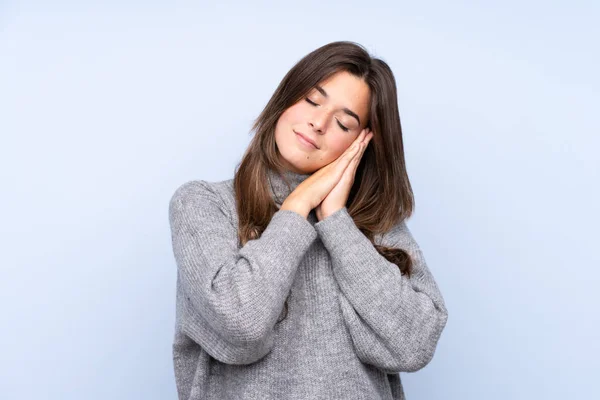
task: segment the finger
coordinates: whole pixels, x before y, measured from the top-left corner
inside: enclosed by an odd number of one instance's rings
[[[341,156],[339,156],[337,160],[343,162],[352,160],[352,159],[360,149],[360,142],[355,141],[355,142],[350,145]]]
[[[363,141],[359,141],[355,144],[358,146],[356,152],[354,152],[354,156],[357,156],[359,161],[364,152],[372,136],[372,134],[365,134],[364,139]],[[351,161],[355,160],[355,157],[352,157]],[[369,136],[366,135],[371,135]]]
[[[356,164],[355,167],[356,168],[360,162],[365,151],[367,147],[368,143],[364,142],[359,146],[361,146],[359,151],[355,158],[353,160],[354,163]]]
[[[363,153],[366,146],[364,144],[360,144],[360,149],[355,155],[349,163],[344,172],[342,179],[346,182],[350,184],[354,181],[355,174]]]
[[[362,143],[365,147],[366,150],[366,148],[372,139],[374,134],[370,133],[366,135],[365,138]]]
[[[367,148],[368,144],[368,142],[363,142],[361,145],[361,149],[358,155],[353,160],[353,161],[355,164],[355,170],[356,170],[361,161],[364,154]]]
[[[335,168],[337,173],[341,175],[352,161],[361,151],[361,145],[362,141],[367,133],[367,129],[364,129],[350,146],[332,163],[332,167]]]
[[[366,129],[363,129],[357,138],[356,141],[360,143],[361,142],[363,142],[365,138],[368,134],[368,128],[364,128]]]
[[[358,146],[358,151],[357,151],[349,162],[346,168],[346,172],[348,170],[356,170],[357,167],[364,152],[365,144],[363,143],[359,143]]]
[[[355,143],[349,147],[349,152],[345,154],[337,160],[335,167],[337,175],[340,179],[342,175],[356,156],[360,153],[360,143]]]
[[[341,175],[347,166],[358,152],[359,152],[360,148],[359,143],[355,142],[346,149],[337,159],[323,167],[313,174],[315,180],[320,176],[328,174],[330,171],[339,176]]]
[[[357,137],[352,143],[346,150],[347,153],[353,153],[353,151],[352,149],[354,145],[357,145],[363,141],[366,135],[367,131],[366,127],[365,129],[362,130]]]

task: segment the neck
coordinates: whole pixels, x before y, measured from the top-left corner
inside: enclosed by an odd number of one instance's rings
[[[311,173],[303,174],[288,170],[283,170],[283,177],[279,175],[275,170],[268,169],[267,175],[269,186],[275,202],[279,207],[292,191],[293,192],[299,184],[312,175]]]

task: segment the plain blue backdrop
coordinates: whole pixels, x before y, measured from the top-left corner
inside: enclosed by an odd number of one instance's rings
[[[174,329],[176,267],[170,241],[168,202],[175,189],[189,179],[229,180],[250,139],[250,126],[288,70],[307,53],[333,40],[354,40],[390,64],[396,76],[408,169],[416,199],[416,212],[408,222],[446,299],[450,317],[432,362],[419,372],[402,375],[408,399],[591,399],[598,395],[600,305],[599,207],[600,89],[598,48],[600,9],[593,1],[416,2],[344,1],[263,2],[102,1],[0,2],[0,146],[2,275],[0,281],[1,346],[0,393],[1,399],[177,399],[170,351]]]

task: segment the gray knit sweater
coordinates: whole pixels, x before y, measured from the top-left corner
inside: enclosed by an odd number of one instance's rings
[[[292,210],[277,210],[261,237],[242,246],[238,245],[233,179],[217,182],[189,181],[177,188],[168,205],[173,249],[177,268],[176,297],[176,322],[173,349],[174,370],[179,399],[258,400],[280,399],[301,400],[324,399],[405,399],[399,373],[420,370],[431,361],[448,316],[443,298],[420,249],[404,222],[398,223],[388,234],[376,236],[376,243],[404,249],[413,257],[414,273],[410,279],[400,273],[399,268],[382,257],[357,227],[345,207],[318,222],[313,209],[307,219]],[[272,195],[278,206],[308,175],[285,172],[293,185],[288,188],[281,177],[270,170],[269,181]],[[284,303],[287,298],[289,307],[285,316]]]

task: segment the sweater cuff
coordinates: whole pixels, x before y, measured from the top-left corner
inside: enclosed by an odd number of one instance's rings
[[[280,247],[288,249],[289,253],[295,253],[300,257],[308,249],[317,236],[317,233],[312,224],[300,214],[294,211],[286,209],[282,210],[280,209],[274,213],[269,224],[263,233],[262,237],[268,237],[277,242]]]
[[[367,240],[355,223],[346,206],[342,207],[324,219],[316,223],[314,227],[324,245],[331,253],[335,253],[339,248],[343,249],[348,247],[350,243],[355,243]]]

